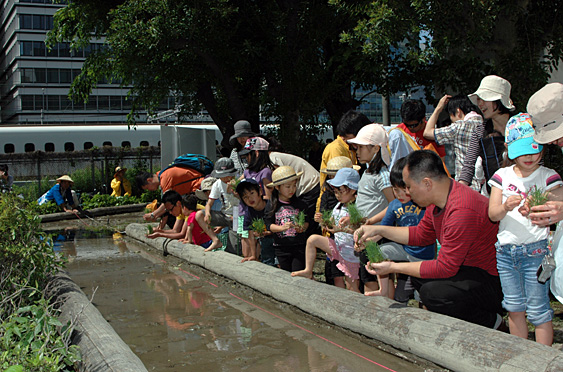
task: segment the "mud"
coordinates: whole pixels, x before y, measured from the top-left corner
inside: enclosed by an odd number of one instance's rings
[[[93,301],[96,306],[121,337],[141,359],[149,371],[262,371],[266,370],[279,371],[419,371],[440,370],[427,364],[416,365],[379,350],[376,344],[339,329],[321,320],[309,316],[288,305],[276,302],[245,287],[170,256],[165,257],[141,243],[130,241],[116,234],[111,238],[84,239],[68,233],[70,240],[61,243],[59,249],[69,257],[68,270],[73,279]]]

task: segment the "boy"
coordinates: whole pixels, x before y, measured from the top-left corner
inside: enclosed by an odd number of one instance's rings
[[[157,229],[155,229],[153,233],[147,235],[147,238],[153,239],[158,237],[162,237],[172,239],[180,239],[186,235],[185,217],[182,213],[182,207],[181,203],[182,197],[179,193],[173,190],[166,191],[162,198],[162,204],[164,207],[166,212],[175,217],[175,222],[173,226],[170,230],[163,230],[164,224],[161,223]]]
[[[185,238],[179,240],[180,242],[198,245],[206,248],[210,247],[213,242],[206,232],[210,230],[209,226],[205,224],[201,227],[195,218],[198,210],[198,206],[197,202],[198,198],[194,195],[184,195],[182,198],[182,211],[185,216],[187,216],[185,226]]]
[[[240,198],[241,202],[247,206],[245,213],[243,216],[244,220],[243,225],[244,231],[248,231],[252,230],[252,224],[255,219],[264,219],[264,213],[268,202],[264,200],[262,190],[257,181],[251,178],[246,178],[241,181],[237,187],[236,191]],[[248,244],[250,252],[243,252],[244,257],[242,262],[256,260],[261,256],[261,261],[266,264],[271,266],[275,266],[275,255],[273,243],[273,238],[270,231],[266,231],[260,235],[253,231],[253,236],[244,238]],[[256,244],[256,239],[258,239],[259,245]]]
[[[205,207],[205,213],[200,212],[196,214],[196,221],[202,226],[205,224],[210,224],[214,226],[224,226],[229,227],[229,235],[230,247],[226,247],[229,253],[236,253],[236,248],[238,245],[238,238],[236,233],[233,229],[233,213],[238,210],[239,200],[234,196],[232,188],[229,183],[233,179],[237,172],[233,161],[229,158],[224,157],[217,160],[211,176],[220,179],[212,185],[208,200]],[[205,251],[212,251],[223,246],[215,233],[213,231],[207,233],[213,242]],[[222,206],[221,211],[216,211],[212,209],[213,205],[216,200],[221,200]]]
[[[424,215],[426,208],[422,208],[413,203],[407,191],[402,172],[406,162],[406,158],[402,158],[397,161],[390,172],[390,180],[396,198],[390,203],[382,220],[380,225],[391,226],[417,226]],[[435,254],[435,249],[434,244],[426,246],[416,246],[402,245],[392,242],[381,244],[381,251],[389,260],[398,262],[403,261],[407,261],[411,262],[434,259]],[[397,281],[397,287],[393,295],[393,291],[388,290],[390,283],[386,286],[385,280],[380,280],[381,286],[380,290],[370,293],[365,293],[368,295],[378,295],[389,296],[399,302],[407,302],[413,291],[405,288],[409,277],[400,275]]]

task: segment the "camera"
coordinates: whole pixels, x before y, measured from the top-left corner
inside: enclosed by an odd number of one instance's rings
[[[556,266],[555,265],[555,261],[552,255],[545,255],[537,271],[537,279],[539,283],[545,284],[548,279],[550,278],[552,273]]]

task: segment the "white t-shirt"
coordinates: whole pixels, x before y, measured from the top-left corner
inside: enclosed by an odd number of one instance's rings
[[[509,196],[516,195],[521,195],[525,200],[528,190],[534,185],[546,191],[548,191],[556,187],[563,185],[561,178],[554,170],[541,166],[530,175],[524,178],[518,177],[514,171],[514,164],[512,166],[501,168],[494,174],[488,182],[491,187],[495,187],[502,190],[502,202],[504,203]],[[500,245],[510,244],[514,244],[518,245],[536,242],[547,238],[549,234],[549,228],[532,225],[531,221],[526,217],[522,216],[517,206],[505,216],[500,222],[498,236],[498,240]]]
[[[237,206],[238,209],[239,199],[232,194],[227,193],[227,184],[218,179],[212,186],[209,196],[210,199],[220,200],[222,204],[221,210],[226,216],[233,217],[233,207]]]

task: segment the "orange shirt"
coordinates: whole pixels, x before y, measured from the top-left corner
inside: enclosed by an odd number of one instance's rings
[[[190,168],[176,167],[171,167],[159,173],[160,179],[160,185],[163,193],[171,189],[176,191],[182,195],[189,194],[200,188],[201,182],[203,179],[203,175],[199,172]]]

